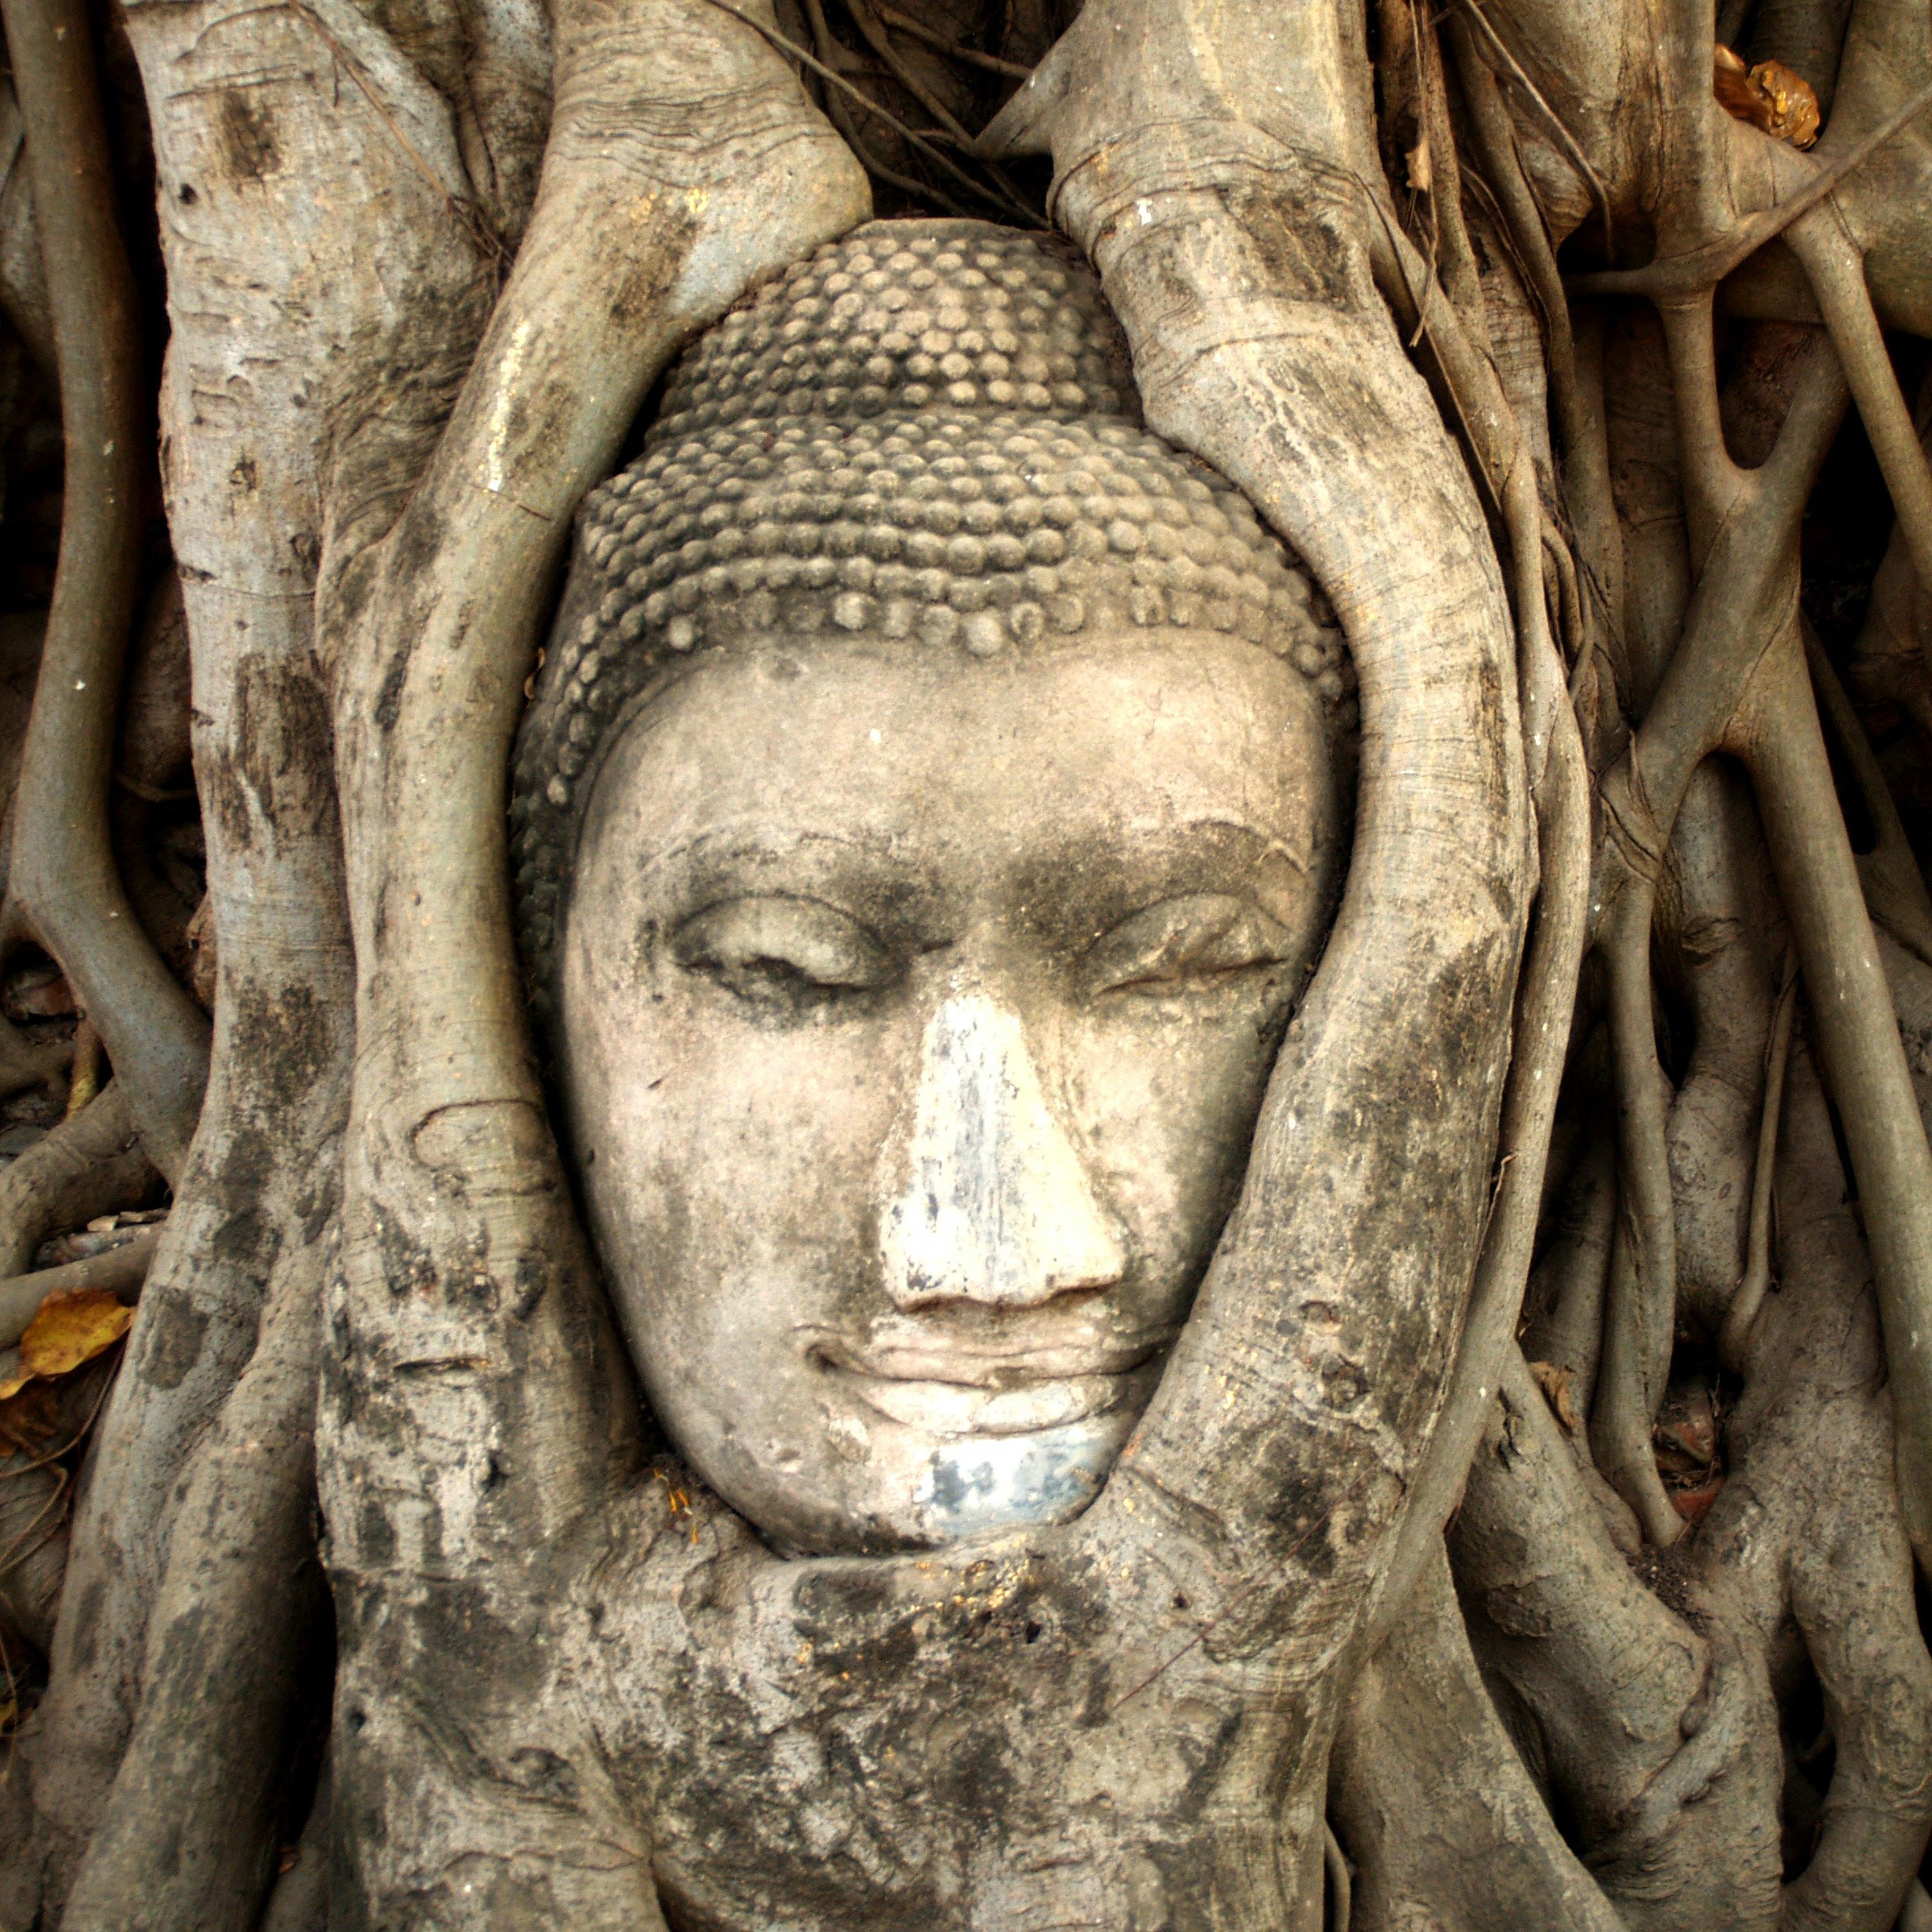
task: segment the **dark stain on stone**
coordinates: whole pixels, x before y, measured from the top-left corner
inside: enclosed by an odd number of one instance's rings
[[[145,1310],[145,1340],[138,1371],[143,1381],[155,1388],[168,1391],[177,1388],[197,1365],[208,1324],[208,1316],[185,1297],[173,1290],[164,1290],[155,1300],[158,1304]]]
[[[282,159],[273,119],[266,107],[237,88],[223,93],[217,117],[217,136],[231,177],[238,182],[261,181],[280,170]]]
[[[230,728],[204,754],[204,799],[230,849],[245,852],[254,847],[258,825],[332,831],[334,821],[333,735],[327,704],[317,680],[271,656],[256,652],[244,657],[236,668],[235,704]]]
[[[272,989],[242,979],[233,990],[230,1039],[234,1052],[253,1073],[256,1101],[271,1112],[305,1104],[333,1061],[334,1028],[312,988],[300,983]]]
[[[394,1562],[396,1552],[396,1542],[392,1526],[378,1501],[365,1498],[358,1511],[356,1526],[358,1560],[369,1567],[384,1568]]]
[[[437,1279],[433,1261],[427,1250],[414,1240],[386,1209],[378,1205],[374,1210],[377,1246],[382,1261],[384,1279],[392,1296],[397,1298],[433,1289]]]

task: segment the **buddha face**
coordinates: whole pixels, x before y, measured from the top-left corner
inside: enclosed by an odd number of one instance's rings
[[[1301,677],[1263,650],[1219,633],[1160,630],[1076,637],[980,661],[953,650],[825,635],[703,654],[622,726],[595,784],[579,846],[562,962],[562,1038],[571,1126],[597,1241],[646,1392],[675,1444],[717,1492],[782,1548],[828,1553],[918,1547],[1075,1515],[1094,1495],[1146,1403],[1238,1186],[1269,1067],[1318,943],[1339,837],[1335,782],[1316,702]]]

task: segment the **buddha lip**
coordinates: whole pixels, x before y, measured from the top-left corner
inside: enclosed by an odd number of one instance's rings
[[[807,1337],[807,1357],[819,1365],[867,1380],[950,1387],[985,1393],[1007,1392],[1039,1384],[1126,1377],[1148,1365],[1172,1343],[1175,1331],[1146,1332],[1121,1340],[1105,1340],[1090,1336],[1017,1346],[961,1337],[872,1338],[869,1346],[855,1346],[822,1331]]]
[[[845,1367],[839,1371],[841,1378],[867,1406],[892,1421],[938,1436],[1013,1436],[1029,1434],[1099,1417],[1119,1407],[1138,1378],[1132,1374],[1096,1374],[1042,1377],[1002,1387],[870,1374]]]

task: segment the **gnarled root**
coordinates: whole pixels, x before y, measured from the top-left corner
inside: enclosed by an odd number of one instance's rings
[[[1502,1399],[1471,1470],[1468,1495],[1451,1536],[1451,1552],[1476,1651],[1533,1770],[1574,1818],[1581,1854],[1628,1926],[1706,1932],[1715,1926],[1770,1927],[1777,1922],[1779,1871],[1776,1809],[1780,1773],[1774,1713],[1761,1661],[1715,1623],[1702,1631],[1664,1604],[1632,1572],[1579,1474],[1573,1452],[1519,1359],[1506,1372]]]
[[[138,1140],[124,1091],[115,1080],[81,1110],[59,1125],[0,1173],[0,1275],[15,1277],[28,1272],[38,1245],[53,1233],[144,1202],[159,1183],[159,1177]]]
[[[1460,1932],[1623,1932],[1622,1922],[1552,1823],[1544,1796],[1532,1782],[1478,1671],[1440,1549],[1421,1575],[1401,1617],[1358,1679],[1331,1758],[1329,1808],[1344,1848],[1357,1868],[1350,1932],[1402,1932],[1421,1921],[1452,1925]]]
[[[1731,1421],[1732,1473],[1698,1538],[1695,1566],[1708,1590],[1724,1592],[1775,1668],[1788,1681],[1795,1659],[1807,1654],[1823,1690],[1827,1732],[1837,1750],[1809,1863],[1786,1891],[1784,1925],[1811,1932],[1884,1932],[1893,1923],[1932,1825],[1932,1668],[1914,1609],[1911,1565],[1893,1469],[1891,1402],[1866,1251],[1844,1201],[1844,1175],[1809,1050],[1794,1048],[1778,1174],[1782,1289],[1768,1298],[1751,1339],[1743,1397]]]
[[[111,1788],[60,1919],[65,1932],[117,1932],[136,1920],[213,1932],[249,1932],[272,1881],[282,1796],[273,1774],[284,1759],[284,1730],[317,1627],[323,1586],[315,1544],[313,1425],[321,1337],[320,1279],[333,1240],[290,1251],[279,1260],[257,1347],[231,1395],[186,1463],[168,1541],[167,1567],[148,1620],[138,1709]]]
[[[112,858],[108,810],[117,697],[137,592],[144,490],[142,353],[134,284],[119,232],[86,9],[75,0],[11,0],[4,9],[7,39],[24,117],[52,313],[68,455],[60,562],[18,786],[9,887],[99,1026],[154,1163],[172,1178],[185,1164],[207,1076],[208,1024],[141,931]]]

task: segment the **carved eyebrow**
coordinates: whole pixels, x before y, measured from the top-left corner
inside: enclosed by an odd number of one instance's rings
[[[1316,873],[1312,839],[1306,827],[1264,829],[1222,811],[1174,818],[1129,819],[1125,828],[1133,837],[1145,841],[1147,851],[1156,863],[1184,864],[1206,844],[1237,855],[1241,863],[1259,867],[1274,857],[1290,866],[1302,882],[1312,881]]]
[[[683,863],[720,863],[736,860],[783,863],[822,846],[831,848],[839,857],[857,851],[872,859],[890,857],[892,841],[863,833],[856,836],[749,821],[706,829],[669,844],[653,848],[645,856],[639,867],[641,874]]]
[[[1298,844],[1294,843],[1279,829],[1265,831],[1239,818],[1220,814],[1195,815],[1177,822],[1182,829],[1199,828],[1231,832],[1256,842],[1261,848],[1259,856],[1280,856],[1305,878],[1312,874],[1312,843],[1305,825],[1294,828],[1301,835]]]
[[[930,867],[913,858],[904,841],[879,835],[812,830],[748,819],[710,828],[640,856],[636,875],[649,890],[676,893],[698,885],[710,891],[728,886],[747,892],[782,890],[796,895],[804,885],[813,896],[863,922],[920,924],[934,918],[944,895]]]

